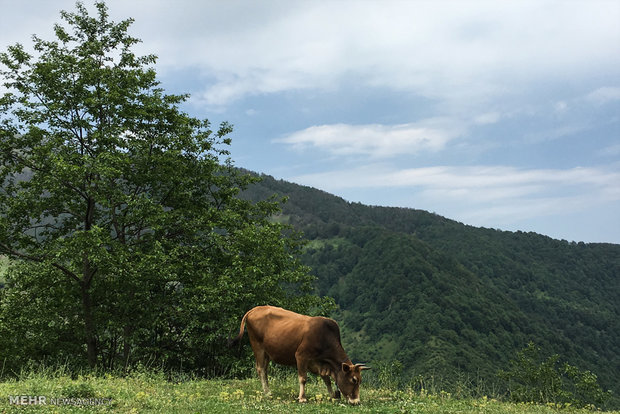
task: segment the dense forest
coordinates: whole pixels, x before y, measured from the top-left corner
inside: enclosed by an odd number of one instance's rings
[[[613,390],[616,397],[620,394],[620,260],[620,245],[578,243],[556,240],[535,233],[509,232],[470,226],[421,210],[368,206],[348,202],[330,194],[263,175],[263,180],[244,193],[249,199],[263,199],[274,193],[287,199],[277,220],[291,224],[309,239],[302,260],[317,277],[316,286],[320,294],[332,296],[340,307],[334,316],[341,322],[345,349],[357,360],[378,363],[397,361],[402,365],[404,379],[432,375],[446,379],[465,376],[493,381],[499,369],[507,366],[509,360],[531,340],[547,354],[559,354],[564,361],[595,373],[604,388]]]

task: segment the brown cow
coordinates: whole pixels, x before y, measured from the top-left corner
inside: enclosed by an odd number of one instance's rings
[[[300,388],[298,402],[306,402],[305,387],[307,370],[323,378],[331,398],[339,398],[339,393],[332,390],[330,378],[333,378],[338,388],[352,405],[360,403],[359,386],[361,382],[361,370],[370,369],[362,364],[353,364],[346,354],[341,344],[339,327],[334,320],[322,317],[312,317],[299,314],[278,307],[266,306],[258,306],[247,312],[242,319],[239,334],[232,342],[233,344],[241,340],[246,324],[251,346],[255,355],[257,371],[266,395],[270,394],[267,375],[269,361],[280,364],[297,367]]]

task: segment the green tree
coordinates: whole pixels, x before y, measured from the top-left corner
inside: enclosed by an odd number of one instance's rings
[[[167,95],[157,82],[153,55],[137,56],[131,50],[140,41],[127,33],[132,19],[116,23],[109,20],[107,5],[97,2],[95,17],[80,3],[76,3],[76,12],[60,12],[66,25],[55,25],[55,40],[49,41],[33,36],[34,56],[18,43],[0,55],[1,74],[9,91],[0,101],[0,253],[17,260],[17,267],[9,273],[3,295],[3,312],[17,312],[22,319],[34,318],[32,307],[19,305],[19,291],[38,298],[44,288],[47,296],[45,310],[61,309],[67,314],[49,327],[56,332],[55,323],[69,323],[71,335],[80,338],[89,366],[123,364],[138,358],[177,360],[218,338],[252,305],[269,302],[303,310],[316,302],[310,294],[312,279],[295,258],[300,248],[298,237],[285,233],[283,227],[268,219],[278,209],[275,202],[250,203],[236,196],[255,179],[234,169],[225,147],[230,144],[231,125],[223,122],[215,132],[208,121],[194,118],[179,110],[187,95]],[[64,304],[70,297],[72,306]]]
[[[542,357],[540,348],[530,341],[527,347],[518,352],[516,358],[510,361],[510,368],[506,371],[499,371],[499,377],[507,381],[510,397],[515,401],[545,403],[561,403],[574,405],[579,407],[590,406],[602,406],[611,396],[611,391],[604,391],[598,383],[597,376],[589,371],[582,371],[567,363],[559,364],[560,355],[556,354],[546,358]]]

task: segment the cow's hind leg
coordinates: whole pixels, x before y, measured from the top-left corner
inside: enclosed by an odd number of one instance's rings
[[[263,351],[261,352],[255,352],[256,368],[259,378],[260,378],[264,393],[267,397],[271,395],[268,384],[268,368],[270,360],[268,355]]]

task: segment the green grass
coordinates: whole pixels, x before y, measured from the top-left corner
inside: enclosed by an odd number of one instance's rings
[[[433,395],[403,390],[399,391],[362,387],[361,393],[362,405],[351,406],[341,401],[328,399],[323,382],[310,376],[307,388],[308,404],[298,404],[295,399],[298,391],[296,376],[271,378],[272,398],[264,398],[258,379],[234,380],[200,380],[166,381],[162,375],[146,373],[137,373],[123,378],[107,374],[102,376],[87,375],[72,379],[69,375],[61,374],[23,375],[21,379],[0,382],[0,413],[8,413],[30,411],[68,413],[75,412],[168,413],[257,413],[261,412],[280,413],[451,413],[525,414],[590,413],[591,411],[540,405],[507,403],[484,397],[475,399],[457,399],[444,392]],[[49,405],[50,399],[61,397],[80,399],[109,399],[110,403],[92,407],[65,405]],[[11,403],[10,396],[45,396],[48,405],[23,407]]]

